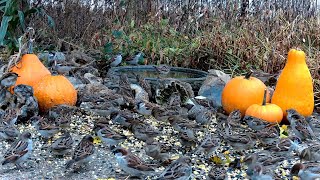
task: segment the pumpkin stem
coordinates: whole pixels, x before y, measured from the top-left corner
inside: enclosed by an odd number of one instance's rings
[[[264,92],[263,103],[262,101],[262,106],[265,106],[266,104],[267,88],[265,88]]]
[[[253,72],[252,70],[248,70],[250,71],[246,73],[248,74],[245,75],[245,79],[249,79],[251,76]]]

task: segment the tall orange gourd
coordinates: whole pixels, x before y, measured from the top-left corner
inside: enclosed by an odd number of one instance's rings
[[[32,51],[32,46],[30,41],[28,53],[23,55],[20,61],[9,70],[12,72],[16,72],[19,76],[17,79],[16,83],[14,86],[21,84],[29,85],[30,86],[34,87],[35,84],[43,77],[52,73],[45,67],[39,59]],[[13,92],[12,89],[11,87],[11,92]]]
[[[272,103],[277,104],[282,110],[286,117],[286,110],[292,108],[296,110],[301,114],[305,116],[308,116],[312,114],[314,107],[314,99],[312,78],[309,70],[306,63],[306,56],[304,52],[300,50],[291,49],[288,54],[286,65],[281,73],[276,86],[274,93],[272,97]]]

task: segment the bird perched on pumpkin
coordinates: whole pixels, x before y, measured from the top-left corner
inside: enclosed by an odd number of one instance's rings
[[[290,125],[294,134],[300,138],[301,140],[312,139],[315,137],[312,129],[304,117],[305,116],[300,115],[295,109],[290,109],[286,110],[288,122],[289,120],[290,124]]]
[[[126,149],[125,149],[121,147],[117,147],[112,150],[112,151],[115,155],[117,162],[121,169],[130,175],[130,176],[141,177],[152,174],[154,173],[154,169],[152,165],[148,164],[140,159],[139,157],[133,154]]]
[[[4,157],[4,162],[3,160],[2,165],[9,164],[7,163],[11,163],[15,164],[20,170],[22,168],[21,164],[29,158],[32,152],[33,148],[33,143],[31,137],[31,133],[29,132],[23,132],[17,140],[12,143],[10,147],[5,153],[3,157]]]
[[[66,169],[68,169],[72,167],[75,169],[77,169],[84,164],[89,162],[91,158],[95,151],[94,145],[93,142],[94,140],[92,136],[90,135],[85,135],[80,142],[75,148],[72,157],[72,159],[66,163]]]

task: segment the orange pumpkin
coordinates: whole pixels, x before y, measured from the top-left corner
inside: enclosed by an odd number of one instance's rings
[[[279,77],[272,99],[272,103],[276,104],[281,107],[285,117],[286,115],[286,110],[292,108],[298,111],[301,115],[308,116],[312,114],[314,107],[314,98],[312,78],[310,72],[306,63],[306,56],[304,52],[299,50],[291,49],[288,54],[287,62],[284,68]]]
[[[42,78],[47,75],[51,74],[49,70],[46,68],[35,54],[27,54],[23,55],[20,61],[16,65],[12,67],[10,71],[16,73],[20,76],[17,79],[16,83],[14,86],[21,84],[29,85],[30,86],[34,87],[35,84]],[[10,90],[13,94],[13,87],[11,87]]]
[[[253,104],[261,103],[263,100],[264,89],[266,89],[265,85],[262,81],[257,78],[253,77],[251,77],[252,73],[252,71],[251,71],[244,76],[239,76],[232,79],[227,83],[222,92],[222,98],[221,102],[224,110],[229,114],[233,111],[237,109],[241,111],[242,116],[244,116],[245,112],[246,112],[247,108]],[[268,91],[267,98],[266,102],[270,102],[270,96]]]
[[[61,75],[57,75],[55,76],[51,75],[47,75],[42,78],[34,87],[34,94],[38,101],[39,105],[39,109],[43,112],[48,110],[54,106],[62,104],[73,105],[75,105],[77,100],[77,92],[74,87],[69,80],[65,77]]]
[[[279,123],[282,121],[283,117],[283,112],[281,108],[275,104],[266,103],[267,88],[266,90],[265,88],[264,95],[262,105],[258,104],[254,104],[249,107],[246,111],[246,115],[252,116],[267,121],[271,123]]]

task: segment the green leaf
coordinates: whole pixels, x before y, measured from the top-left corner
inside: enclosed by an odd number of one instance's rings
[[[113,30],[112,33],[113,36],[117,39],[121,38],[123,34],[123,31],[115,30]]]
[[[169,22],[169,19],[162,19],[160,23],[162,27],[163,26],[167,26]]]
[[[0,45],[4,45],[4,39],[6,35],[9,22],[12,20],[12,16],[3,16],[1,23],[0,30]]]
[[[104,53],[107,54],[111,54],[113,51],[113,46],[112,42],[109,42],[105,44],[104,49]]]
[[[18,10],[18,14],[21,28],[23,29],[23,31],[26,29],[25,24],[25,20],[24,13],[22,11]]]

